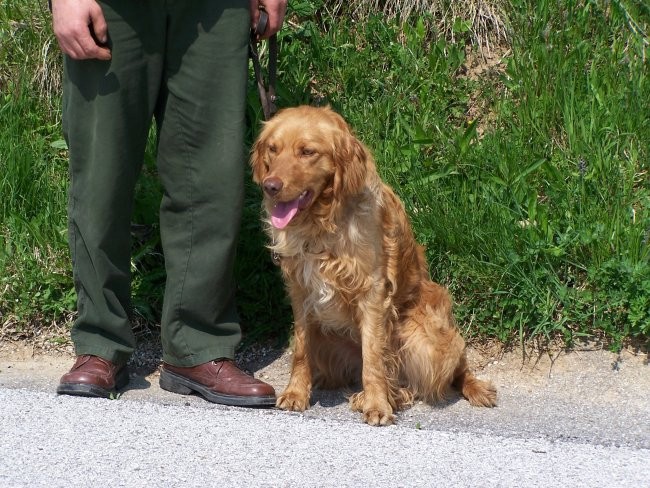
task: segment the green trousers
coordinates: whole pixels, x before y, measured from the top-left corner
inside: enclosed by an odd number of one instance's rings
[[[63,128],[70,152],[69,237],[79,314],[71,332],[77,354],[94,354],[114,362],[124,363],[133,351],[136,343],[130,322],[130,225],[136,182],[141,169],[150,125],[154,119],[158,127],[157,169],[164,189],[160,210],[160,226],[167,276],[162,319],[163,360],[177,366],[193,366],[219,357],[232,357],[241,335],[234,298],[233,268],[243,200],[245,109],[247,74],[247,47],[250,21],[249,0],[105,0],[100,3],[107,21],[112,57],[110,61],[64,59]]]

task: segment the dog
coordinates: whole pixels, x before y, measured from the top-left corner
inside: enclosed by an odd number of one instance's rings
[[[397,412],[419,399],[431,403],[444,398],[450,387],[456,388],[473,406],[496,406],[496,389],[491,383],[477,379],[468,369],[464,342],[455,323],[450,295],[445,288],[430,279],[423,248],[416,243],[404,206],[392,189],[380,179],[371,152],[356,137],[344,119],[329,107],[302,106],[282,110],[264,125],[250,152],[253,181],[261,186],[271,253],[277,257],[291,302],[294,317],[293,360],[289,383],[275,405],[284,410],[303,411],[309,408],[312,387],[329,388],[350,387],[361,380],[362,390],[350,396],[350,408],[362,413],[364,421],[371,425],[391,425]]]

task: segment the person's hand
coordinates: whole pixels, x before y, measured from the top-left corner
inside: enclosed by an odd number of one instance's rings
[[[107,25],[100,5],[94,0],[52,0],[53,29],[61,50],[70,57],[77,60],[92,59],[107,60],[111,59],[111,50],[104,45],[108,39]]]
[[[270,37],[281,29],[286,11],[287,5],[287,0],[250,0],[251,18],[251,26],[255,31],[260,15],[259,10],[261,6],[268,13],[268,22],[267,27],[263,34],[258,37],[260,39],[265,39]]]

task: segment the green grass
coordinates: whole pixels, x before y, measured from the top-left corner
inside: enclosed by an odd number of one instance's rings
[[[0,274],[0,324],[11,329],[15,335],[32,335],[34,328],[54,320],[67,320],[74,305],[66,248],[65,195],[67,175],[66,153],[61,148],[60,126],[55,118],[60,100],[48,90],[57,88],[56,76],[52,76],[51,67],[56,65],[57,52],[51,53],[52,41],[50,31],[45,19],[45,13],[36,6],[27,7],[26,3],[3,3],[0,12],[0,153]]]
[[[647,337],[650,327],[650,268],[648,246],[650,231],[648,168],[650,140],[650,88],[647,77],[649,11],[641,2],[541,2],[516,2],[511,17],[511,51],[505,58],[503,69],[476,79],[465,75],[463,65],[468,51],[462,37],[455,43],[437,38],[434,17],[420,16],[418,21],[402,27],[371,16],[365,24],[341,20],[320,27],[307,21],[286,35],[286,85],[306,87],[284,96],[287,104],[328,101],[350,121],[361,138],[373,149],[382,175],[397,188],[409,209],[419,240],[427,245],[433,278],[450,285],[458,304],[458,315],[467,335],[493,336],[502,341],[563,338],[568,344],[583,336],[603,337],[616,347],[631,337]],[[473,104],[483,107],[477,118],[470,118]]]
[[[398,191],[407,206],[419,241],[426,245],[432,277],[450,287],[457,304],[457,318],[466,336],[521,342],[562,338],[568,345],[583,337],[600,339],[615,348],[632,339],[646,340],[650,333],[650,86],[648,80],[650,8],[641,1],[519,1],[490,3],[493,12],[509,12],[496,34],[487,32],[490,22],[477,23],[469,2],[465,14],[455,6],[453,21],[440,17],[447,4],[439,2],[405,22],[357,10],[350,16],[340,2],[293,1],[292,17],[281,35],[279,91],[281,106],[329,103],[348,120],[362,140],[373,150],[381,174]],[[0,6],[0,247],[0,325],[28,336],[54,321],[69,321],[74,304],[66,243],[65,193],[67,176],[66,150],[61,143],[59,63],[45,12],[23,0],[17,0]],[[248,340],[286,336],[292,321],[280,278],[268,255],[259,222],[260,194],[249,181],[237,270],[241,317]],[[161,189],[156,179],[152,135],[133,220],[142,231],[135,234],[133,266],[135,316],[144,328],[154,328],[159,317],[164,276],[156,216]],[[470,65],[488,46],[504,60],[475,76]],[[259,126],[259,104],[252,84],[249,97],[252,140]]]

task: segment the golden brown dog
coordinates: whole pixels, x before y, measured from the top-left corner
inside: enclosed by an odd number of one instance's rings
[[[394,412],[418,399],[432,402],[444,397],[450,385],[457,388],[472,405],[493,407],[496,403],[496,390],[491,384],[477,379],[469,370],[465,358],[465,344],[457,329],[452,313],[452,304],[446,289],[430,280],[423,250],[415,241],[404,207],[396,195],[379,177],[372,157],[364,145],[354,136],[343,118],[330,109],[302,106],[283,110],[266,123],[252,150],[253,178],[263,189],[272,252],[278,257],[291,301],[294,317],[294,357],[289,385],[276,401],[279,408],[300,411],[308,409],[312,386],[332,388],[350,385],[361,379],[363,390],[350,397],[351,409],[362,412],[364,421],[372,425],[387,425],[394,421]]]

